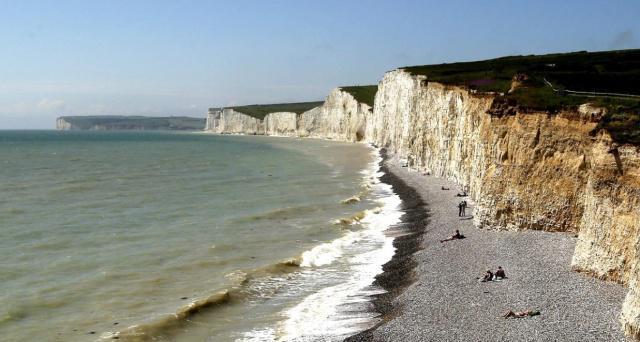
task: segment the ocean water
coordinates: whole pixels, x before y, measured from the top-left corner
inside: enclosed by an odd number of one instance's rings
[[[128,132],[0,131],[0,335],[3,341],[90,341],[102,340],[147,341],[336,341],[377,323],[368,296],[383,291],[370,285],[394,252],[391,239],[383,231],[400,220],[400,201],[389,186],[379,182],[377,151],[365,145],[306,139],[209,135],[192,133]]]

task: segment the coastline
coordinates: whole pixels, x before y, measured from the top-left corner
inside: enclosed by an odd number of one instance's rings
[[[570,262],[576,240],[573,235],[538,231],[499,231],[478,229],[471,223],[473,203],[464,219],[457,218],[458,187],[451,182],[400,167],[397,161],[385,155],[382,170],[386,173],[382,180],[393,185],[395,191],[402,199],[407,212],[398,228],[390,228],[390,232],[398,231],[405,234],[393,241],[397,250],[392,260],[383,266],[384,272],[376,277],[376,283],[389,291],[372,299],[377,311],[383,320],[372,328],[350,337],[344,341],[401,341],[520,340],[545,341],[552,340],[575,341],[628,341],[620,328],[619,314],[626,291],[622,285],[590,278],[570,269]],[[503,266],[509,278],[500,282],[480,283],[477,278],[488,268],[494,269],[499,265]],[[508,310],[518,311],[535,309],[542,313],[536,317],[510,320],[499,317]],[[455,229],[459,229],[468,239],[439,243],[440,239],[452,234]]]

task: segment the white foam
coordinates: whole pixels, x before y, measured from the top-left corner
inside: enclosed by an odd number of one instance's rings
[[[366,180],[372,184],[373,193],[382,205],[381,210],[369,210],[360,222],[365,229],[355,232],[349,232],[344,236],[329,243],[323,244],[303,254],[302,266],[320,266],[343,261],[349,268],[349,276],[345,281],[337,285],[327,287],[306,297],[302,302],[284,312],[285,320],[278,325],[275,336],[277,341],[308,341],[321,340],[325,341],[342,340],[347,336],[370,327],[377,322],[375,313],[370,310],[361,310],[358,314],[341,312],[341,308],[344,304],[355,306],[369,304],[371,295],[384,292],[381,288],[371,288],[376,275],[382,272],[382,266],[392,258],[395,252],[393,245],[393,238],[385,235],[384,231],[392,225],[399,223],[402,215],[400,198],[392,190],[392,186],[379,182],[379,177],[384,174],[378,171],[381,158],[375,149],[376,157],[370,168],[362,172]],[[348,254],[350,247],[360,247],[368,245],[374,246],[378,248]],[[342,258],[345,254],[349,255],[348,259]]]
[[[251,331],[244,334],[243,338],[234,340],[237,342],[255,342],[274,341],[276,340],[275,329],[271,328],[267,328],[261,329]]]
[[[342,256],[344,251],[344,248],[358,240],[354,233],[350,233],[329,243],[324,243],[308,251],[305,251],[302,255],[302,260],[300,266],[303,267],[322,266],[330,264],[338,258]]]

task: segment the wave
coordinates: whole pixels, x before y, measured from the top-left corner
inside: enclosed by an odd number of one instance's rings
[[[218,306],[228,304],[231,300],[233,295],[237,294],[237,291],[223,290],[200,300],[196,300],[178,309],[175,313],[166,315],[151,322],[142,324],[133,325],[117,332],[105,332],[99,337],[104,340],[120,339],[127,341],[151,341],[155,340],[155,336],[178,328],[187,322],[188,319],[202,311],[211,309]]]
[[[355,195],[353,196],[348,198],[341,201],[342,204],[351,204],[356,203],[361,201],[361,199],[359,196]]]
[[[104,332],[100,337],[105,340],[119,339],[125,341],[154,341],[158,336],[170,334],[183,325],[188,323],[191,318],[200,313],[209,311],[225,305],[231,305],[253,295],[261,296],[265,295],[249,290],[251,280],[265,278],[288,273],[299,269],[302,259],[293,257],[273,264],[247,271],[241,270],[236,270],[225,275],[225,279],[231,282],[231,287],[219,290],[201,299],[197,299],[186,305],[179,308],[173,313],[164,315],[160,318],[152,319],[149,323],[136,324],[115,332]]]
[[[230,221],[236,223],[257,221],[260,220],[277,220],[286,219],[291,217],[295,217],[317,211],[322,210],[317,206],[297,206],[291,207],[279,208],[256,214],[230,219]]]
[[[299,304],[285,312],[287,319],[280,323],[277,330],[278,341],[307,340],[341,340],[354,333],[368,328],[377,323],[377,314],[373,312],[370,300],[372,295],[385,292],[383,289],[372,286],[376,275],[382,272],[382,266],[392,258],[395,252],[393,245],[394,238],[384,233],[388,228],[399,222],[402,215],[401,200],[392,190],[392,186],[378,181],[382,174],[378,171],[381,159],[378,154],[371,168],[363,172],[366,177],[371,177],[372,189],[382,207],[366,211],[360,222],[363,226],[362,230],[348,232],[345,236],[334,241],[314,248],[311,253],[304,255],[302,266],[335,262],[338,256],[353,245],[354,248],[369,244],[374,248],[363,249],[353,254],[348,254],[348,260],[339,260],[346,263],[349,269],[347,278],[339,284],[327,287],[308,296]]]
[[[320,277],[337,277],[340,281],[319,289],[308,295],[301,302],[282,313],[286,318],[274,327],[259,328],[245,333],[243,340],[250,341],[284,341],[341,340],[359,331],[365,330],[376,324],[378,320],[370,297],[385,291],[372,285],[376,275],[382,272],[382,266],[392,258],[395,252],[393,245],[394,236],[387,234],[387,229],[400,222],[403,213],[401,209],[401,200],[392,190],[391,186],[378,180],[383,175],[379,171],[379,154],[369,169],[362,172],[373,193],[381,206],[377,208],[360,212],[347,219],[339,220],[343,223],[352,224],[356,221],[362,225],[362,229],[348,231],[342,237],[315,247],[303,253],[300,267],[307,268],[320,273]],[[323,267],[332,264],[336,266]],[[332,274],[339,271],[338,275]]]
[[[351,225],[359,222],[362,221],[369,211],[370,210],[364,210],[359,212],[358,212],[349,217],[345,218],[341,218],[334,221],[335,224],[344,225]]]

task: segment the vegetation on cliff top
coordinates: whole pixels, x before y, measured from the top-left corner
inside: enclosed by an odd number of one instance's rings
[[[162,117],[128,116],[64,116],[60,118],[72,125],[74,129],[89,130],[99,126],[103,129],[116,130],[203,130],[205,125],[205,118],[200,118],[184,117],[180,116]]]
[[[579,52],[542,55],[512,56],[480,61],[406,67],[402,68],[413,75],[427,75],[427,80],[450,85],[464,86],[481,93],[498,93],[495,103],[503,108],[518,108],[522,111],[541,111],[556,112],[563,109],[572,109],[586,102],[607,108],[608,114],[603,118],[598,127],[608,130],[616,141],[640,144],[640,49],[598,52]],[[605,95],[601,93],[611,93],[635,95],[626,97]]]
[[[362,86],[350,86],[340,87],[341,90],[346,92],[350,94],[359,102],[364,103],[372,107],[373,107],[376,93],[377,93],[378,87],[377,85],[366,85]]]
[[[318,101],[314,102],[283,103],[275,104],[259,104],[240,106],[226,107],[261,120],[269,113],[282,112],[291,112],[299,114],[314,108],[320,106],[325,102],[322,101]]]

